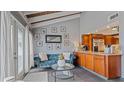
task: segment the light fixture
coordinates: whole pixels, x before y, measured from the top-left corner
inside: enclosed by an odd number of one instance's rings
[[[110,26],[105,27],[108,28],[110,28]]]

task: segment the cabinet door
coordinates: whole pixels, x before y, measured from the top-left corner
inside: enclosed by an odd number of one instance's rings
[[[112,36],[105,36],[105,45],[111,45],[112,43]]]
[[[86,58],[85,67],[91,70],[94,70],[93,63],[93,59],[92,55],[88,54],[87,53]]]
[[[82,44],[87,45],[89,45],[89,35],[83,35],[82,38],[82,42],[83,40]]]
[[[76,61],[77,65],[81,66],[81,53],[77,52],[76,53],[77,60]]]
[[[112,37],[114,36],[105,36],[105,45],[118,44],[119,44],[119,39],[117,38]]]
[[[86,57],[85,59],[85,54],[81,54],[81,66],[84,67],[85,67],[85,63]]]
[[[94,71],[99,74],[105,76],[105,67],[104,56],[98,55],[94,55]]]
[[[121,56],[120,55],[116,55],[114,56],[110,55],[106,57],[106,77],[109,78],[117,78],[121,76]]]
[[[113,38],[113,44],[119,44],[119,38]]]

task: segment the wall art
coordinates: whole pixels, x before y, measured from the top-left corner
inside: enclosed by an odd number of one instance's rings
[[[63,38],[65,39],[69,39],[69,33],[64,33]]]
[[[57,27],[51,27],[51,32],[53,33],[57,33]]]
[[[62,36],[60,35],[46,35],[45,40],[46,38],[46,43],[62,43]]]
[[[41,34],[47,34],[47,28],[41,28]]]
[[[40,34],[39,33],[35,33],[34,38],[36,40],[38,40],[40,36]]]
[[[69,40],[64,40],[64,45],[65,47],[69,46]]]
[[[37,47],[43,47],[43,41],[37,41],[36,45],[37,43]]]
[[[47,49],[49,50],[53,50],[53,44],[46,44]]]
[[[60,50],[61,48],[61,44],[56,44],[55,46],[55,50]]]
[[[60,26],[60,31],[62,32],[66,32],[66,26]]]

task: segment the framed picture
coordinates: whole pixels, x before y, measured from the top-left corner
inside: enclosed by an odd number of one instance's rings
[[[45,39],[46,41],[46,43],[62,43],[62,36],[60,35],[46,35]]]
[[[60,26],[60,31],[62,32],[66,32],[66,26]]]
[[[60,50],[61,48],[61,44],[56,44],[55,46],[55,50]]]
[[[65,39],[69,39],[69,33],[64,33],[63,39],[64,38]]]
[[[37,43],[37,47],[42,47],[43,45],[43,41],[37,41],[36,45]]]
[[[53,50],[53,44],[47,44],[47,46],[46,46],[48,50]]]
[[[64,45],[65,47],[69,46],[69,40],[64,40]]]
[[[39,33],[35,33],[34,38],[36,40],[38,40],[40,36],[40,34]]]
[[[51,32],[53,33],[57,33],[57,27],[51,27]]]
[[[41,34],[47,34],[47,28],[41,28]]]

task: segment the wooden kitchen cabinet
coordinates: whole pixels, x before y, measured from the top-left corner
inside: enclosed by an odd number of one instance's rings
[[[76,60],[77,58],[76,63],[77,65],[81,66],[81,53],[79,52],[75,52]]]
[[[94,39],[104,39],[104,35],[102,34],[93,34],[92,37]]]
[[[87,34],[83,35],[82,36],[82,44],[85,45],[89,46],[89,35]]]
[[[97,53],[91,52],[84,52],[83,54],[83,50],[82,52],[76,52],[77,60],[77,64],[80,66],[95,72],[96,73],[107,78],[108,79],[117,78],[121,76],[121,54],[105,54],[101,52]]]
[[[105,61],[106,59],[105,63],[106,69],[106,75],[104,75],[108,78],[116,78],[121,76],[121,55],[116,56],[118,55],[108,55],[110,56],[106,56]]]
[[[89,51],[90,51],[94,50],[92,48],[92,34],[86,34],[82,35],[82,45],[86,45],[87,46]]]
[[[88,54],[84,56],[86,56],[85,65],[85,67],[91,70],[94,70],[93,62],[93,58],[92,54]]]
[[[75,53],[75,54],[77,58],[77,65],[81,66],[82,67],[86,66],[85,65],[85,54],[78,52]]]
[[[86,58],[85,54],[84,55],[82,52],[81,57],[82,55],[81,64],[84,68],[86,63]]]
[[[105,61],[104,56],[98,55],[94,55],[93,59],[94,63],[94,71],[99,74],[105,76]]]
[[[114,38],[114,37],[110,35],[106,35],[105,38],[105,45],[106,45],[119,44],[119,39],[118,38]]]

